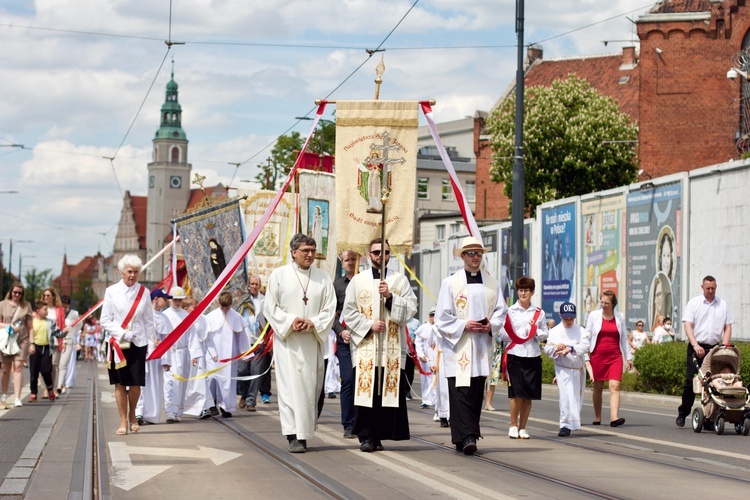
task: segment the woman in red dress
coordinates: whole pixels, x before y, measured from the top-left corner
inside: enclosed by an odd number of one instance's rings
[[[609,380],[611,427],[616,427],[624,424],[625,419],[619,417],[620,389],[623,370],[623,357],[627,358],[628,368],[632,370],[632,355],[628,347],[628,338],[625,326],[625,318],[621,313],[614,310],[617,300],[615,293],[609,290],[601,293],[600,302],[601,308],[591,312],[586,323],[586,328],[591,334],[591,342],[590,361],[592,366],[594,386],[593,395],[593,403],[595,414],[593,425],[601,425],[602,395],[605,380]]]

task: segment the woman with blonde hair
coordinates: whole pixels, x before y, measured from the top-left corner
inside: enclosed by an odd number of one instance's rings
[[[10,326],[13,330],[20,351],[14,355],[0,354],[2,362],[2,403],[6,402],[10,379],[11,368],[13,373],[13,382],[16,408],[22,406],[21,395],[21,390],[23,386],[23,367],[28,353],[30,332],[33,332],[33,318],[31,305],[24,299],[25,291],[23,285],[20,281],[15,281],[7,293],[4,300],[0,303],[0,328],[5,329]]]

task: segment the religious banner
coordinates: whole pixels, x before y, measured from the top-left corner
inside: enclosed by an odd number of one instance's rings
[[[249,274],[261,276],[261,286],[265,287],[268,282],[268,278],[273,270],[286,264],[290,256],[289,251],[289,241],[296,232],[293,217],[293,194],[285,193],[281,199],[279,204],[267,223],[261,230],[259,237],[248,255],[247,262]],[[240,204],[246,227],[250,230],[255,227],[276,195],[276,191],[260,190],[249,190],[239,189],[238,195],[248,197]]]
[[[383,189],[386,197],[386,237],[393,252],[410,255],[413,242],[414,207],[416,196],[416,166],[418,111],[418,102],[414,101],[337,101],[336,126],[336,180],[337,254],[348,249],[367,256],[369,240],[381,236],[383,208]]]
[[[229,259],[237,252],[243,242],[242,217],[238,199],[233,199],[194,212],[185,214],[175,219],[180,236],[182,252],[185,260],[192,296],[200,301],[225,268]],[[237,304],[246,293],[247,276],[246,269],[243,265],[232,277],[224,289],[231,292]],[[216,308],[213,304],[209,308]]]
[[[305,170],[300,170],[298,176],[300,207],[300,219],[302,232],[313,238],[316,242],[315,266],[324,270],[333,281],[335,275],[337,260],[335,223],[335,174]]]
[[[565,241],[576,242],[576,206],[574,202],[562,205],[549,207],[541,210],[542,230],[542,236],[541,240],[543,248],[542,259],[542,307],[545,312],[547,320],[552,319],[560,323],[559,308],[562,303],[574,299],[575,254],[573,244],[569,245],[570,251],[564,252]]]
[[[626,203],[624,193],[603,198],[598,196],[594,199],[581,201],[581,217],[583,225],[583,266],[581,270],[583,289],[583,313],[578,315],[579,322],[584,325],[588,316],[594,310],[599,308],[599,295],[606,290],[614,292],[618,298],[618,310],[624,313],[626,305],[625,294],[625,263],[624,254]],[[567,251],[567,239],[565,245]]]
[[[679,298],[681,291],[681,261],[682,229],[682,183],[675,183],[631,192],[627,197],[627,238],[628,292],[627,309],[625,314],[628,328],[634,328],[637,321],[642,320],[648,330],[653,331],[658,316],[670,318],[677,333],[681,324],[681,310]]]

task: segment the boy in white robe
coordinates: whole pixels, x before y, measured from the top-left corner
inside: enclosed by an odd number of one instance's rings
[[[576,306],[568,301],[560,305],[560,315],[563,322],[550,330],[546,345],[544,349],[545,354],[554,360],[556,377],[559,394],[560,420],[560,430],[558,436],[564,437],[569,436],[572,430],[580,429],[580,416],[583,400],[586,378],[585,358],[588,352],[590,343],[590,333],[579,325],[575,324],[576,312]]]
[[[175,377],[177,375],[183,378],[187,378],[190,370],[190,357],[188,349],[188,343],[193,331],[189,330],[180,337],[169,350],[169,361],[170,367],[165,376],[165,403],[168,423],[180,422],[184,409],[184,403],[187,386],[186,382]],[[172,287],[170,291],[170,307],[163,311],[171,326],[170,333],[186,318],[188,313],[182,307],[182,300],[186,298],[185,291],[180,287]]]
[[[164,371],[169,368],[169,356],[165,355],[159,359],[146,361],[146,384],[143,388],[136,407],[136,418],[138,425],[159,423],[164,402]],[[155,336],[148,339],[148,356],[152,353],[154,349],[168,334],[172,329],[168,319],[161,311],[167,307],[167,300],[173,298],[160,289],[154,289],[151,293],[154,321]]]
[[[208,332],[206,340],[207,360],[206,366],[209,371],[229,364],[229,366],[209,376],[209,388],[213,404],[211,413],[217,414],[217,408],[223,418],[230,418],[236,409],[237,397],[237,382],[235,378],[237,374],[237,362],[222,361],[236,357],[250,349],[249,335],[244,321],[241,315],[232,309],[232,295],[228,292],[222,292],[219,296],[219,308],[214,310],[206,317]]]
[[[191,365],[187,385],[185,400],[185,414],[197,416],[202,419],[211,418],[210,408],[214,405],[210,396],[208,377],[197,377],[206,372],[206,340],[208,333],[208,327],[205,316],[200,315],[191,328],[188,348],[191,361]],[[188,314],[195,308],[197,301],[193,298],[188,298],[183,301],[182,306]]]
[[[317,422],[317,403],[324,383],[324,346],[333,324],[336,308],[336,296],[331,280],[325,272],[313,265],[316,252],[315,240],[303,234],[296,234],[289,243],[293,260],[291,264],[275,269],[270,276],[263,309],[264,316],[274,331],[274,359],[281,430],[288,440],[290,453],[305,453],[308,439],[313,437]]]
[[[422,401],[421,408],[426,408],[436,404],[435,376],[436,366],[436,351],[433,337],[435,309],[433,307],[429,313],[429,319],[416,330],[415,339],[415,348],[420,366]]]

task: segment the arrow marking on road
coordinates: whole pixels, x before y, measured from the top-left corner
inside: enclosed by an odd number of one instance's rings
[[[162,456],[173,458],[202,458],[211,460],[215,465],[219,466],[240,456],[240,454],[212,448],[200,446],[196,449],[184,449],[128,446],[123,442],[110,442],[109,447],[112,460],[111,473],[111,483],[119,488],[128,491],[171,468],[171,465],[161,466],[141,466],[133,465],[130,455]]]

